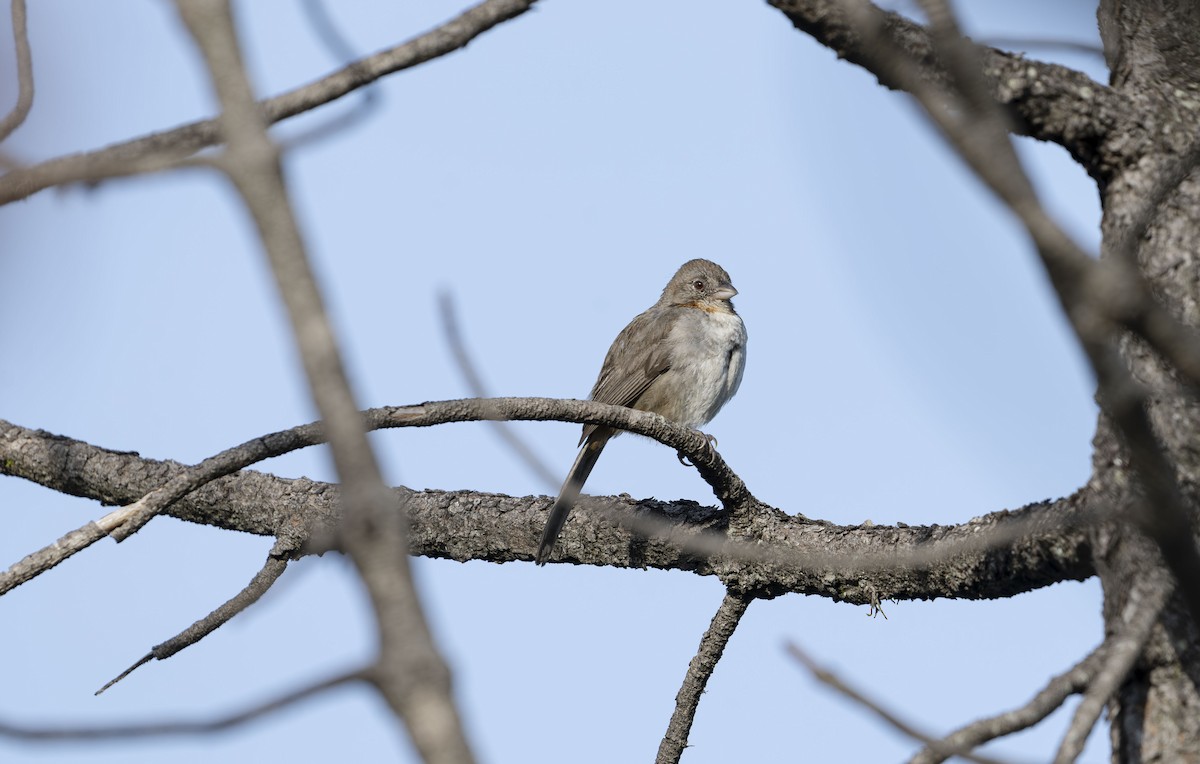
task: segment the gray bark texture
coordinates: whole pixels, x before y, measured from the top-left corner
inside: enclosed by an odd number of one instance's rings
[[[1132,104],[1107,140],[1109,154],[1115,159],[1100,184],[1103,208],[1102,231],[1106,244],[1127,238],[1156,182],[1189,161],[1200,128],[1200,7],[1187,0],[1152,0],[1145,2],[1106,0],[1100,6],[1098,16],[1113,88]],[[1142,657],[1109,705],[1114,762],[1200,762],[1200,634],[1178,596],[1170,599]],[[1139,268],[1161,302],[1178,320],[1193,326],[1200,322],[1200,185],[1194,168],[1160,206],[1137,249]],[[1173,371],[1142,343],[1130,341],[1124,346],[1135,376],[1152,391],[1149,412],[1155,431],[1171,460],[1195,523],[1200,476],[1200,454],[1195,446],[1199,412],[1195,400],[1184,393]],[[1161,564],[1155,547],[1128,529],[1101,524],[1093,534],[1094,563],[1103,586],[1106,631],[1115,633],[1138,581],[1147,580]],[[1119,442],[1103,418],[1094,437],[1093,486],[1119,504],[1129,502],[1132,481]]]

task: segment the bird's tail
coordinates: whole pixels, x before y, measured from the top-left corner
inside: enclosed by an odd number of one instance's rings
[[[536,565],[545,565],[570,511],[574,506],[587,479],[594,467],[611,434],[598,429],[588,436],[566,478],[555,503],[550,512],[535,559]]]

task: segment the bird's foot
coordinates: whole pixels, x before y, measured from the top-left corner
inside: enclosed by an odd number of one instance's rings
[[[695,432],[704,438],[710,451],[714,451],[718,442],[716,436],[698,431]],[[677,452],[677,457],[681,464],[687,467],[691,467],[694,466],[683,452]]]

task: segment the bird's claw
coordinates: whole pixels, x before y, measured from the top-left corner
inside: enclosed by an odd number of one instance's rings
[[[697,431],[700,436],[705,439],[707,445],[710,451],[715,451],[718,442],[716,437],[713,435]],[[681,464],[687,467],[692,467],[694,465],[683,452],[677,452],[677,457]]]

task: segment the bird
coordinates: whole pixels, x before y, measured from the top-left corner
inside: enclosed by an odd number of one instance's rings
[[[743,377],[747,337],[745,326],[730,300],[738,294],[724,268],[707,259],[693,259],[681,265],[653,306],[633,319],[617,336],[608,351],[589,399],[657,413],[672,421],[694,429],[708,423],[737,391]],[[607,442],[621,432],[608,426],[584,424],[577,457],[568,473],[548,517],[535,558],[536,565],[545,565],[567,518]]]

